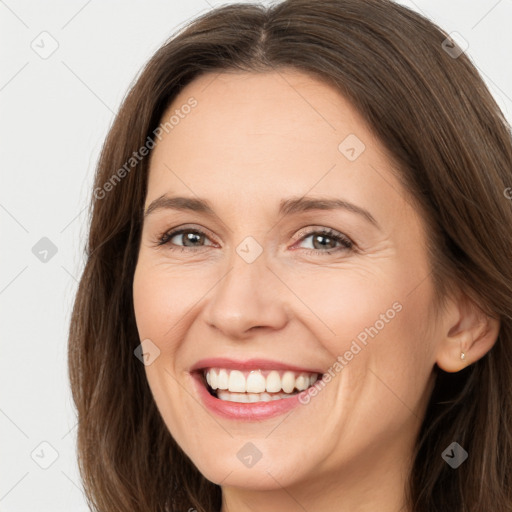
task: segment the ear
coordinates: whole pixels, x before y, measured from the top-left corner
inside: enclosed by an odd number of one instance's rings
[[[457,299],[450,299],[450,303],[444,311],[443,336],[438,346],[436,362],[441,369],[447,372],[458,372],[481,358],[495,345],[500,329],[500,320],[488,315],[472,300],[464,294],[460,293]]]

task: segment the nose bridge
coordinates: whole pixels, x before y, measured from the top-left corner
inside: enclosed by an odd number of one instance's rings
[[[208,324],[217,328],[230,337],[241,337],[253,327],[261,327],[280,328],[286,323],[287,315],[279,280],[269,268],[269,258],[261,245],[251,237],[246,237],[233,251],[229,260],[229,268],[213,289],[205,313]]]

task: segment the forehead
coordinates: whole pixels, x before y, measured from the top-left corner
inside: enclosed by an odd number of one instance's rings
[[[390,172],[391,160],[382,144],[372,133],[356,110],[333,86],[295,70],[261,73],[232,72],[210,73],[198,77],[180,92],[162,117],[162,125],[172,117],[174,121],[153,150],[148,192],[152,196],[169,192],[186,192],[220,201],[224,198],[242,204],[255,199],[278,202],[281,197],[309,193],[350,196],[352,200],[366,202],[369,196],[387,194],[396,196],[393,200],[400,200],[401,188]]]
[[[190,98],[194,98],[198,104],[171,129],[173,138],[180,137],[180,143],[189,138],[190,130],[194,129],[195,137],[188,141],[192,144],[201,136],[202,147],[195,146],[196,152],[202,152],[214,144],[220,152],[225,149],[232,151],[232,143],[241,144],[239,154],[256,149],[263,155],[261,143],[275,154],[280,153],[290,158],[298,153],[302,155],[318,153],[328,150],[337,155],[339,144],[344,137],[352,133],[376,148],[380,143],[372,137],[363,120],[347,100],[333,87],[310,76],[294,70],[277,72],[255,73],[239,72],[209,73],[198,78],[186,86],[174,100],[163,117],[163,121],[185,109]],[[287,152],[293,149],[293,155]]]

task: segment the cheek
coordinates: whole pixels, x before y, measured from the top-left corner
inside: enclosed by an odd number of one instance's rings
[[[329,344],[329,352],[339,355],[347,351],[360,353],[371,346],[373,353],[383,360],[403,361],[421,355],[423,362],[432,347],[432,333],[430,329],[433,319],[431,307],[434,299],[434,292],[431,279],[425,277],[427,271],[419,256],[415,263],[410,259],[402,261],[390,258],[374,268],[349,268],[326,272],[315,280],[305,281],[303,288],[299,292],[314,306],[316,314],[331,331],[331,336],[323,337]],[[433,365],[433,358],[427,363]],[[352,354],[347,354],[347,358],[352,358]]]
[[[337,375],[342,373],[352,382],[344,382],[349,386],[359,386],[358,382],[365,374],[370,380],[365,381],[371,392],[367,402],[376,404],[383,399],[393,399],[393,393],[415,404],[421,395],[435,363],[435,336],[431,306],[434,296],[431,280],[425,278],[421,268],[416,267],[415,271],[404,272],[397,266],[387,268],[385,273],[374,274],[344,270],[337,270],[317,275],[315,279],[304,278],[298,282],[295,291],[299,297],[305,297],[314,315],[310,325],[319,325],[316,329],[317,335],[331,357],[331,373]]]
[[[172,331],[180,328],[180,324],[186,319],[187,312],[196,299],[197,288],[187,280],[181,279],[177,274],[166,271],[164,266],[151,265],[142,260],[138,264],[135,272],[133,286],[133,296],[134,308],[137,326],[141,339],[146,338],[158,340],[161,350],[168,350],[171,346],[160,346],[163,340],[168,340],[172,343]]]
[[[377,323],[379,332],[399,314],[401,291],[396,281],[390,278],[393,269],[369,269],[347,264],[343,267],[333,268],[325,268],[320,271],[303,272],[291,271],[289,275],[284,276],[284,281],[293,283],[293,292],[300,301],[295,300],[297,315],[305,319],[310,317],[309,328],[313,327],[319,339],[327,340],[330,345],[330,353],[338,353],[349,347],[351,340],[359,336],[362,342],[370,336],[364,331]]]
[[[182,422],[176,420],[181,414],[179,395],[179,388],[176,384],[176,354],[179,349],[175,332],[181,325],[179,321],[184,317],[187,307],[181,298],[187,289],[180,284],[181,280],[164,271],[164,267],[147,263],[142,253],[139,259],[134,275],[133,288],[133,298],[137,329],[141,340],[150,339],[159,349],[159,356],[150,364],[145,366],[145,374],[155,402],[166,425],[176,439],[182,441],[186,438],[186,434],[183,430]],[[172,392],[169,390],[178,390],[178,393]]]
[[[364,304],[357,302],[361,308],[358,322],[350,321],[349,316],[344,317],[351,329],[338,347],[338,354],[342,353],[345,375],[350,377],[346,383],[354,392],[360,402],[364,402],[368,410],[374,410],[376,425],[386,417],[391,428],[400,429],[405,421],[413,420],[413,415],[421,416],[420,411],[424,404],[425,395],[435,362],[435,341],[433,332],[430,327],[432,320],[430,309],[433,291],[429,282],[425,282],[413,294],[408,286],[396,287],[390,294],[382,293],[380,301],[374,302],[364,312]],[[360,378],[364,384],[360,385]]]

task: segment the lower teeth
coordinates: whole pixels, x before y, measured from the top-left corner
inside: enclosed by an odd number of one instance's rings
[[[285,398],[289,398],[293,396],[298,393],[297,391],[290,393],[278,392],[280,393],[240,393],[232,392],[224,390],[217,390],[217,398],[224,401],[227,401],[243,403],[266,402],[275,400],[279,400]]]

